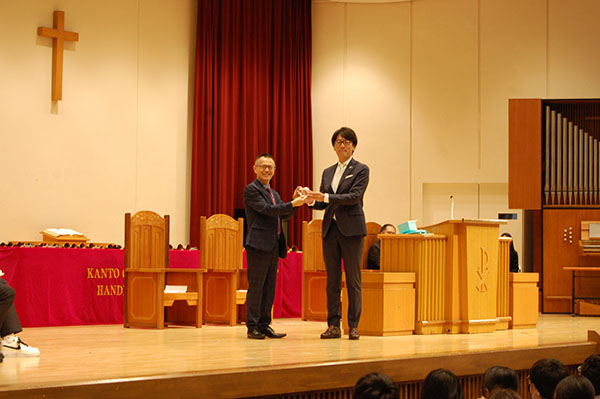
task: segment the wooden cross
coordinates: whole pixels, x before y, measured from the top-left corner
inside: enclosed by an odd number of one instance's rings
[[[51,38],[53,39],[52,72],[52,101],[57,101],[62,100],[62,87],[63,65],[63,60],[64,40],[74,41],[78,41],[78,33],[66,31],[64,29],[64,12],[59,10],[53,12],[53,28],[42,27],[38,27],[38,35]]]

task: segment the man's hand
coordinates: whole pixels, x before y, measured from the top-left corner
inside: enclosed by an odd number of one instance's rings
[[[307,197],[309,201],[309,202],[316,201],[323,201],[325,197],[325,196],[323,193],[319,192],[310,191]]]
[[[292,205],[293,207],[297,207],[302,206],[305,202],[306,198],[307,197],[302,195],[297,197],[292,200]]]

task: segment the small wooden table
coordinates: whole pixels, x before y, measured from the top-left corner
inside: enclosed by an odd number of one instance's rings
[[[600,272],[600,267],[584,266],[571,266],[569,267],[563,267],[563,270],[572,271],[572,315],[575,315],[575,303],[576,299],[581,299],[600,300],[600,297],[575,297],[575,279],[584,277],[582,276],[577,276],[576,272],[581,271],[596,272]],[[596,277],[600,277],[600,276],[593,276]]]

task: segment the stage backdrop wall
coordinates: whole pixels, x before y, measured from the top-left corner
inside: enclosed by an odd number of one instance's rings
[[[97,242],[123,242],[123,213],[146,209],[171,215],[171,235],[173,243],[187,243],[188,230],[190,142],[189,95],[193,76],[196,0],[105,0],[30,0],[22,1],[0,0],[0,23],[9,35],[0,40],[0,138],[0,167],[3,179],[0,189],[0,241],[41,239],[39,231],[48,227],[68,227],[84,233]],[[79,42],[65,42],[64,59],[63,100],[53,105],[51,95],[52,39],[37,36],[38,26],[52,27],[54,9],[65,11],[65,29],[79,33]]]
[[[314,179],[318,187],[322,169],[334,163],[336,157],[328,141],[334,129],[342,125],[352,126],[360,137],[355,157],[371,167],[371,180],[365,196],[366,220],[395,224],[410,219],[418,219],[421,225],[449,218],[449,202],[426,197],[441,191],[436,185],[456,184],[442,189],[459,196],[454,217],[471,217],[479,206],[483,210],[482,217],[496,216],[507,208],[508,154],[508,98],[598,98],[600,91],[600,77],[594,68],[600,60],[599,25],[592,22],[600,17],[600,2],[589,0],[570,2],[558,0],[421,0],[408,2],[369,4],[317,1],[313,3],[313,107]],[[466,195],[465,187],[476,187],[479,182],[495,188],[488,195]],[[516,239],[517,251],[521,251],[520,226],[514,228],[512,220],[507,230],[520,232]],[[442,219],[431,220],[434,215]]]
[[[560,0],[422,0],[409,2],[365,4],[313,1],[312,101],[313,105],[314,185],[319,185],[322,169],[336,161],[329,135],[342,124],[355,128],[360,137],[355,157],[371,166],[371,181],[364,201],[367,220],[396,223],[442,213],[448,204],[440,200],[440,208],[424,209],[435,202],[424,199],[426,184],[507,184],[507,99],[513,97],[575,98],[598,97],[600,82],[595,66],[599,64],[600,2],[593,0],[564,1]],[[71,227],[87,233],[96,241],[123,241],[123,212],[146,208],[172,215],[171,242],[187,243],[189,227],[190,86],[193,68],[196,9],[196,0],[55,0],[0,1],[0,25],[11,34],[0,40],[0,137],[0,168],[3,172],[3,183],[0,187],[0,240],[37,238],[42,227]],[[66,28],[80,33],[80,41],[66,46],[63,102],[53,109],[50,99],[51,41],[36,36],[37,26],[51,26],[53,9],[66,11]]]

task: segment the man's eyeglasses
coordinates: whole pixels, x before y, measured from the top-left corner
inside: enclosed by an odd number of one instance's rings
[[[254,165],[258,168],[264,170],[275,170],[275,166],[273,165]]]
[[[349,146],[353,143],[349,140],[341,140],[339,139],[335,141],[335,145],[340,146],[342,145]]]

